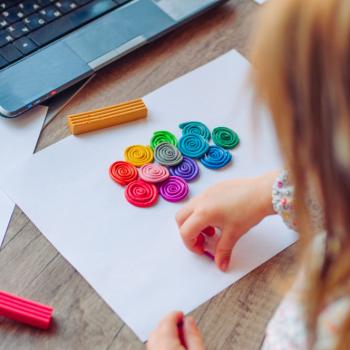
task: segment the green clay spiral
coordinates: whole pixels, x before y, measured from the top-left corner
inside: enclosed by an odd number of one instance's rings
[[[169,143],[175,146],[177,145],[177,138],[171,132],[163,130],[158,131],[154,132],[150,142],[150,145],[152,149],[155,149],[157,145],[158,145],[165,142]]]
[[[212,135],[213,141],[216,145],[226,149],[232,149],[234,148],[239,144],[240,140],[238,134],[231,129],[226,127],[217,127],[213,130]]]

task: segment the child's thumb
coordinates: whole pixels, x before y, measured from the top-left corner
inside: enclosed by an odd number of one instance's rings
[[[184,323],[184,327],[183,327],[185,342],[187,346],[187,350],[204,350],[204,347],[201,335],[199,330],[193,318],[194,317],[188,316],[190,317],[185,318]]]
[[[223,230],[222,234],[216,248],[215,253],[215,260],[218,267],[223,271],[227,271],[230,261],[232,251],[238,239],[238,237],[232,232]]]

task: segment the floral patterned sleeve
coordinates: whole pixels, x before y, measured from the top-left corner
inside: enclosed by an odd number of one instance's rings
[[[272,192],[272,202],[275,212],[281,216],[288,227],[296,231],[297,229],[294,207],[294,186],[291,184],[288,172],[283,169],[277,177],[273,185]],[[316,198],[314,190],[310,187],[308,187],[307,201],[306,205],[308,209],[312,226],[316,234],[324,231],[324,217],[322,209]]]
[[[283,170],[277,177],[273,185],[272,192],[272,202],[274,210],[281,216],[288,227],[295,230],[296,227],[293,202],[294,198],[294,186],[290,183],[288,173],[287,171]]]
[[[282,301],[269,323],[267,327],[264,341],[261,350],[308,350],[308,335],[304,311],[303,301],[305,297],[305,287],[307,282],[307,278],[305,274],[305,269],[302,269],[299,274],[292,288]],[[315,350],[326,350],[333,349],[338,341],[340,326],[350,311],[350,298],[347,296],[338,299],[325,306],[318,320],[315,343]],[[288,226],[295,230],[296,226],[295,214],[293,202],[294,198],[294,188],[290,181],[287,171],[282,171],[277,177],[273,185],[272,196],[273,208],[283,219]],[[326,234],[324,230],[324,217],[321,205],[319,205],[315,191],[309,186],[306,200],[306,205],[309,212],[311,224],[316,234],[310,252],[311,261],[318,261],[324,257],[324,243]]]

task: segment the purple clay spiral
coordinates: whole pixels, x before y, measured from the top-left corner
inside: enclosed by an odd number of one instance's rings
[[[189,190],[188,183],[187,185],[186,181],[179,177],[175,176],[171,176],[166,180],[160,184],[159,191],[160,195],[167,201],[172,202],[177,202],[182,200],[188,196]]]
[[[180,177],[186,181],[191,181],[198,177],[199,173],[199,168],[196,162],[192,159],[187,157],[183,157],[183,161],[179,164],[176,166],[168,168],[171,175]]]

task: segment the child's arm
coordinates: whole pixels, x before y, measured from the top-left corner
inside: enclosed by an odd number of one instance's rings
[[[226,271],[229,265],[231,253],[234,246],[241,236],[267,216],[275,213],[272,206],[272,186],[279,172],[275,171],[253,179],[233,180],[225,181],[210,188],[198,196],[194,198],[183,208],[177,213],[176,218],[182,238],[188,249],[198,254],[203,254],[204,250],[204,242],[200,233],[208,226],[213,226],[221,229],[222,233],[216,249],[215,258],[216,264],[221,270]]]

